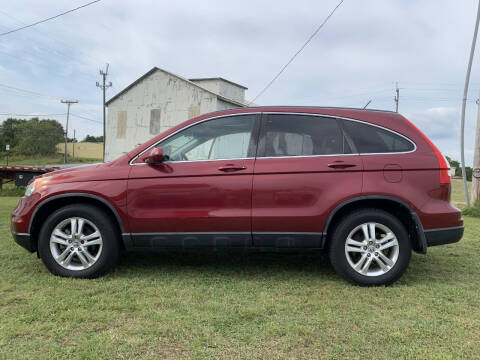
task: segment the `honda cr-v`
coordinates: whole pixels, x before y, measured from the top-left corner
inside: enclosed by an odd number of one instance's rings
[[[12,216],[13,238],[30,252],[36,252],[50,271],[61,276],[94,278],[103,274],[114,266],[122,250],[230,250],[264,252],[308,252],[327,250],[335,271],[351,282],[362,285],[390,284],[399,278],[408,266],[412,250],[425,255],[428,246],[457,242],[463,235],[463,222],[460,211],[450,204],[449,164],[431,141],[403,116],[390,112],[352,109],[306,107],[262,107],[229,110],[203,115],[185,122],[163,133],[112,162],[51,172],[37,178],[29,184]]]

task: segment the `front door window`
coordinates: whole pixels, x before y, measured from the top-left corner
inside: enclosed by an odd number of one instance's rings
[[[207,121],[190,127],[156,145],[163,148],[164,154],[168,156],[168,160],[173,162],[186,161],[220,160],[235,159],[240,159],[249,157],[249,148],[253,147],[251,135],[255,120],[255,115],[240,116],[221,118]]]

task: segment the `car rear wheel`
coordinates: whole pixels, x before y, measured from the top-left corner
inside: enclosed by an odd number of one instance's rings
[[[118,232],[109,216],[99,209],[93,206],[85,204],[67,206],[56,211],[47,219],[39,234],[39,253],[44,263],[53,274],[68,277],[94,278],[102,275],[112,268],[116,263],[119,255]]]
[[[396,281],[405,271],[409,264],[411,253],[411,246],[408,234],[400,221],[386,211],[375,209],[363,209],[351,213],[341,220],[334,229],[329,250],[330,260],[335,270],[348,281],[355,284],[365,286],[388,285]]]

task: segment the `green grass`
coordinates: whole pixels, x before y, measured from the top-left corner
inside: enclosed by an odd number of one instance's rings
[[[92,280],[66,279],[52,276],[34,254],[29,254],[13,242],[9,229],[9,215],[19,198],[2,197],[0,203],[0,359],[112,359],[196,358],[281,359],[394,359],[398,358],[433,359],[478,358],[480,351],[480,275],[478,237],[480,230],[480,219],[466,217],[466,235],[460,243],[428,249],[427,256],[413,254],[411,264],[405,275],[392,287],[362,288],[349,285],[334,273],[324,255],[210,254],[125,254],[115,271],[100,279]]]
[[[0,197],[5,197],[5,196],[9,197],[14,196],[23,196],[25,192],[25,187],[21,186],[17,187],[14,182],[3,183],[1,190],[0,188]]]
[[[452,179],[452,187],[451,200],[453,204],[462,209],[462,214],[466,216],[475,217],[480,218],[480,201],[472,205],[474,206],[468,207],[466,205],[463,181],[462,179]],[[472,182],[467,183],[469,194],[470,197]]]
[[[452,179],[451,195],[451,199],[452,203],[459,207],[463,207],[466,205],[465,198],[463,180],[461,179]],[[467,182],[467,183],[469,194],[471,194],[471,187],[472,183],[471,182]]]
[[[64,159],[63,155],[59,154],[52,156],[41,156],[37,157],[25,156],[20,156],[18,155],[9,157],[9,166],[16,165],[26,165],[41,166],[59,164],[64,164]],[[91,163],[102,162],[102,160],[100,159],[70,158],[69,156],[68,161],[70,163]],[[0,165],[6,165],[6,158],[3,153],[1,158],[0,156]]]

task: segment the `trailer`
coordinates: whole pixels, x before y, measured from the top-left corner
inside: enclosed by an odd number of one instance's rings
[[[16,186],[27,186],[30,180],[37,176],[59,169],[59,167],[45,167],[23,166],[0,166],[0,190],[3,184],[8,183],[14,181]]]

